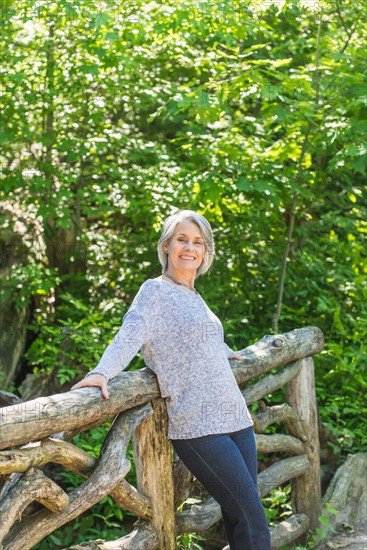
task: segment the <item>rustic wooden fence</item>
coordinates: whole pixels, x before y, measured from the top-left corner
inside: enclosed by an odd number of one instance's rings
[[[4,550],[26,550],[109,495],[122,507],[138,516],[132,534],[111,542],[93,541],[72,548],[114,550],[120,549],[145,550],[172,550],[176,548],[176,536],[188,532],[203,533],[221,518],[220,505],[212,498],[187,510],[176,511],[191,493],[193,477],[175,454],[167,436],[167,416],[165,402],[161,397],[156,377],[148,368],[130,372],[122,372],[109,383],[110,400],[105,401],[97,388],[85,388],[0,408],[0,482],[2,486],[0,501],[0,547]],[[262,401],[257,414],[252,413],[258,453],[284,453],[285,457],[259,473],[259,492],[262,497],[291,479],[293,515],[271,529],[272,547],[277,548],[298,538],[308,529],[316,527],[319,515],[320,497],[320,467],[317,413],[312,355],[319,353],[324,345],[323,333],[316,327],[305,327],[280,335],[265,336],[255,344],[239,352],[243,357],[242,361],[230,360],[231,366],[248,405],[285,386],[286,404],[265,407]],[[78,433],[98,426],[112,415],[116,415],[97,460],[69,442]],[[69,494],[43,473],[42,468],[49,463],[56,463],[88,479]],[[132,435],[138,487],[131,486],[124,479],[131,466],[125,452]],[[266,428],[273,423],[283,423],[289,433],[264,435]],[[37,501],[44,506],[33,514],[22,514],[32,501]],[[281,366],[280,370],[259,379],[250,386],[247,382]]]

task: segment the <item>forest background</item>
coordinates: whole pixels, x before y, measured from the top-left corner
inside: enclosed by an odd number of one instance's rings
[[[161,275],[156,248],[163,220],[179,208],[187,208],[205,215],[213,227],[217,251],[211,271],[196,282],[198,290],[224,323],[226,343],[240,350],[268,334],[315,324],[325,333],[325,350],[316,357],[316,383],[320,419],[335,435],[334,451],[342,460],[348,453],[366,450],[366,244],[366,58],[363,41],[366,35],[365,7],[350,0],[317,1],[149,2],[140,1],[18,2],[6,1],[2,4],[1,199],[2,345],[16,344],[20,333],[14,334],[14,318],[24,318],[22,351],[14,371],[0,374],[4,388],[25,398],[65,391],[95,365],[120,326],[121,320],[143,280]],[[129,514],[114,506],[109,496],[91,511],[38,545],[39,550],[96,537],[116,538]],[[97,456],[107,426],[76,437],[77,444]],[[69,489],[81,482],[78,477],[61,471],[60,478]],[[144,366],[139,354],[128,370]],[[272,402],[282,401],[281,392],[271,396]],[[276,505],[268,500],[268,518]],[[12,350],[2,351],[2,359],[12,354]],[[133,467],[127,480],[135,478]]]

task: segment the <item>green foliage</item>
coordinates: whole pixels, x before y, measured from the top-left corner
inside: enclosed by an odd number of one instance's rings
[[[196,533],[184,533],[183,535],[179,535],[176,540],[177,548],[181,550],[188,550],[193,549],[200,550],[204,550],[202,546],[195,541],[205,541],[206,539],[200,535]],[[183,509],[194,504],[199,504],[201,503],[200,499],[190,497],[187,499],[179,506],[178,511],[183,511]]]
[[[56,376],[61,385],[68,384],[74,381],[77,376],[92,369],[100,358],[106,346],[112,341],[120,326],[122,314],[115,319],[108,317],[105,313],[111,309],[112,303],[98,309],[92,308],[73,296],[68,292],[61,292],[59,296],[59,304],[56,315],[45,320],[43,316],[39,314],[34,322],[28,326],[38,335],[28,349],[26,355],[27,360],[33,368],[33,372],[39,376],[47,375],[55,370],[55,364],[57,365]],[[142,364],[142,358],[134,362],[138,366]]]
[[[56,375],[62,385],[73,381],[78,373],[90,370],[98,361],[107,343],[112,340],[119,327],[116,322],[105,317],[102,311],[92,311],[68,293],[60,294],[60,305],[58,311],[59,319],[51,319],[46,324],[41,317],[30,327],[37,333],[37,337],[28,349],[26,356],[35,373],[41,375],[48,374],[54,370],[56,361],[57,367]]]
[[[3,303],[11,300],[15,307],[20,308],[29,305],[32,296],[37,296],[39,300],[46,302],[48,298],[54,293],[61,281],[57,274],[56,270],[47,268],[42,264],[37,264],[32,263],[25,265],[14,265],[4,277],[0,291],[0,298]]]
[[[101,539],[106,540],[113,540],[121,537],[127,534],[120,520],[116,514],[117,507],[113,502],[111,498],[107,497],[103,507],[103,501],[100,502],[96,512],[94,507],[85,514],[79,516],[71,523],[55,531],[34,547],[35,550],[48,550],[51,548],[55,550],[60,550],[66,547],[89,540]],[[98,511],[99,507],[100,513]]]
[[[200,550],[204,550],[203,546],[202,546],[195,541],[205,541],[206,539],[200,535],[196,533],[186,533],[177,537],[177,548],[181,550],[189,550],[193,549]]]
[[[271,490],[268,496],[262,499],[267,519],[269,525],[275,525],[280,522],[286,520],[292,513],[292,508],[290,502],[290,497],[291,487],[289,483],[283,487],[276,488]]]
[[[329,515],[326,516],[320,516],[319,519],[321,526],[316,529],[316,533],[310,532],[306,545],[307,546],[301,546],[297,544],[290,546],[292,547],[285,547],[279,550],[286,550],[290,548],[293,550],[311,550],[315,548],[316,544],[325,539],[331,536],[336,531],[331,523]],[[330,503],[326,503],[326,507],[328,514],[336,515],[340,513],[332,507]]]

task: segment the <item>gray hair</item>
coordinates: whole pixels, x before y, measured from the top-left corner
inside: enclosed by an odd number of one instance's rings
[[[171,215],[164,221],[160,238],[157,245],[159,262],[162,266],[162,273],[164,273],[168,266],[168,255],[164,250],[164,246],[170,242],[174,234],[177,224],[183,221],[187,221],[195,223],[199,227],[205,243],[205,250],[203,260],[200,266],[197,268],[195,278],[207,272],[211,266],[215,255],[215,247],[213,235],[211,227],[207,219],[203,216],[191,210],[178,210],[177,212]]]

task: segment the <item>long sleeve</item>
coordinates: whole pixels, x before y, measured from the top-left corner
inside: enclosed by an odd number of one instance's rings
[[[173,440],[200,437],[211,434],[220,434],[236,432],[253,425],[253,422],[229,361],[235,352],[225,343],[223,327],[220,320],[208,306],[201,295],[191,293],[158,277],[146,280],[141,286],[130,307],[126,311],[119,329],[113,341],[107,346],[96,367],[89,373],[98,372],[110,380],[126,367],[135,355],[140,350],[146,366],[157,376],[161,397],[166,400],[168,420],[168,438]]]
[[[88,376],[95,373],[103,374],[106,377],[107,381],[119,374],[119,372],[125,369],[140,349],[148,337],[151,329],[151,325],[149,312],[151,311],[158,296],[158,287],[149,279],[142,284],[131,305],[122,320],[122,325],[116,334],[113,340],[106,348],[99,362],[95,368],[86,375]]]
[[[224,341],[223,344],[226,352],[227,358],[231,358],[234,353],[234,350],[229,347]]]

